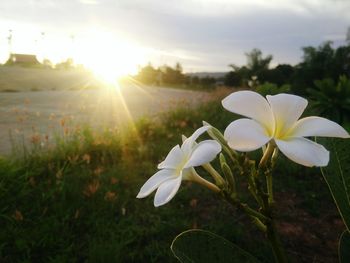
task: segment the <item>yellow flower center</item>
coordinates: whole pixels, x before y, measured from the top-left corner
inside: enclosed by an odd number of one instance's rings
[[[290,126],[283,120],[280,119],[275,121],[275,131],[273,137],[276,139],[281,139],[279,140],[285,139],[292,136],[294,129],[294,125]]]

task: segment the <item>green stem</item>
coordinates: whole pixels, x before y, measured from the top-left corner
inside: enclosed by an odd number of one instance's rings
[[[239,207],[248,214],[248,215],[253,216],[261,220],[266,221],[270,221],[270,219],[261,213],[260,213],[255,210],[251,208],[246,204],[240,204],[240,206]]]
[[[286,263],[288,262],[284,251],[281,244],[280,240],[278,236],[276,226],[274,221],[272,220],[266,224],[267,230],[266,228],[267,237],[270,243],[274,254],[275,260],[278,263]]]
[[[212,176],[216,183],[219,187],[223,186],[225,183],[224,179],[221,176],[212,166],[210,163],[209,163],[202,165],[205,170]]]
[[[257,202],[261,207],[264,207],[264,203],[262,198],[261,197],[258,193],[258,190],[254,181],[254,179],[250,174],[248,177],[248,189],[251,194]]]
[[[278,150],[275,144],[272,140],[268,145],[268,146],[259,164],[259,169],[265,171],[264,174],[265,174],[267,191],[267,199],[265,195],[260,196],[265,200],[265,207],[263,210],[263,214],[271,220],[269,221],[265,221],[267,237],[271,245],[274,255],[276,263],[286,263],[288,262],[280,240],[278,234],[275,222],[273,218],[274,201],[273,188],[273,183],[272,170],[275,165],[278,154]]]
[[[267,231],[267,227],[266,226],[262,221],[255,217],[252,217],[253,221],[254,224],[264,233],[268,232]]]
[[[271,141],[268,145],[261,160],[260,159],[259,168],[263,168],[266,167],[268,161],[273,153],[275,146],[274,142]]]
[[[266,174],[266,178],[268,197],[268,202],[271,206],[274,202],[273,191],[273,180],[272,171],[276,163],[276,162],[278,155],[278,148],[275,148],[272,155],[271,160],[271,169],[267,170],[265,174]]]
[[[277,159],[279,151],[277,147],[274,149],[274,151],[271,158],[271,168],[272,170],[275,166]]]
[[[226,145],[222,145],[223,150],[227,153],[233,164],[237,166],[239,168],[240,168],[239,164],[237,160],[237,153],[233,152],[233,151],[230,147]]]
[[[203,125],[206,126],[210,126],[210,128],[208,131],[209,136],[220,143],[222,147],[223,150],[227,153],[231,160],[235,165],[238,165],[238,160],[237,162],[238,155],[236,151],[235,151],[228,145],[226,140],[223,135],[219,130],[208,123],[209,122],[203,121]]]
[[[274,202],[273,187],[273,179],[271,171],[267,171],[266,176],[267,191],[268,195],[268,203],[270,207]]]
[[[248,215],[252,217],[254,217],[264,222],[266,222],[270,221],[270,218],[267,217],[263,214],[249,207],[248,204],[242,203],[237,199],[234,199],[230,196],[226,196],[226,200],[234,206],[236,206],[241,210],[243,211]]]
[[[250,176],[250,180],[254,181],[250,184],[253,184],[255,188],[257,198],[259,199],[257,201],[258,203],[264,212],[268,206],[267,194],[265,190],[262,185],[262,184],[260,180],[262,176],[261,172],[260,168],[256,173],[256,174]]]

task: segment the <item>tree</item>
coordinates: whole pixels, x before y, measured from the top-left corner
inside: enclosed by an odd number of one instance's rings
[[[139,81],[145,84],[150,85],[154,84],[157,82],[157,78],[159,75],[159,70],[157,70],[153,67],[151,63],[148,63],[148,65],[144,67],[141,67],[136,77],[135,78]]]
[[[232,86],[246,86],[248,82],[253,76],[257,76],[259,80],[263,79],[269,69],[269,65],[272,60],[272,55],[270,55],[263,57],[261,50],[255,48],[251,51],[245,54],[247,58],[247,66],[239,67],[234,64],[229,65],[232,69],[224,78],[225,85]]]
[[[49,59],[45,58],[42,63],[45,67],[52,68],[53,68],[54,65],[53,64]]]
[[[157,69],[153,67],[151,63],[148,63],[148,65],[140,68],[138,74],[134,78],[147,85],[162,85],[160,84],[174,85],[183,84],[189,81],[186,77],[182,72],[182,67],[180,63],[176,63],[175,67],[173,68],[169,66],[165,65],[157,68]]]
[[[185,81],[185,77],[183,73],[182,72],[182,67],[180,63],[176,63],[175,68],[165,65],[161,68],[161,71],[163,75],[163,80],[165,84],[168,84],[172,85],[177,84],[183,84]]]
[[[268,82],[276,84],[278,86],[280,86],[284,84],[290,84],[294,70],[293,66],[286,64],[279,64],[278,66],[272,69],[267,69],[263,71],[259,74],[259,78],[260,82],[265,83],[263,82]]]
[[[350,78],[350,41],[348,46],[341,46],[337,48],[334,54],[333,63],[332,62],[333,67],[332,74],[332,78],[335,79],[339,77],[340,75],[344,75]]]
[[[60,63],[57,63],[55,66],[56,68],[61,69],[66,69],[66,70],[74,68],[74,60],[71,58],[67,58],[66,60]]]
[[[247,82],[250,78],[250,71],[246,66],[240,67],[237,66],[233,64],[230,64],[232,65],[228,65],[233,69],[225,75],[224,80],[224,84],[228,86],[238,87],[243,85],[247,85]]]
[[[181,74],[183,69],[182,68],[181,64],[178,62],[177,62],[175,66],[175,71],[176,71]]]
[[[269,69],[269,65],[272,60],[273,56],[271,55],[269,55],[264,58],[263,59],[262,51],[256,48],[253,49],[253,50],[245,54],[247,58],[247,67],[250,71],[251,76],[255,76],[254,75],[258,76],[262,71],[267,70]]]
[[[231,71],[227,73],[224,78],[224,84],[227,86],[239,87],[241,85],[242,79],[240,75],[235,71]]]
[[[298,94],[302,95],[306,95],[306,88],[315,88],[315,80],[319,80],[327,78],[337,81],[340,75],[344,75],[350,78],[350,46],[342,46],[337,48],[336,50],[332,48],[332,41],[328,41],[317,47],[313,47],[309,46],[303,48],[304,55],[303,56],[303,61],[299,64],[296,67],[295,73],[293,77],[293,91]]]

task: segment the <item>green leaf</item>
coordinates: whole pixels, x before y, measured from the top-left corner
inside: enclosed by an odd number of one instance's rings
[[[348,231],[344,231],[341,236],[339,243],[339,255],[340,263],[346,263],[350,262],[350,232]]]
[[[328,185],[335,202],[338,208],[340,214],[349,232],[350,226],[350,204],[349,200],[350,192],[350,139],[331,139],[318,139],[318,141],[326,147],[330,152],[330,160],[329,164],[321,169],[323,175]]]
[[[229,262],[236,263],[258,263],[259,261],[249,253],[222,237],[208,231],[200,230],[188,230],[178,235],[172,242],[171,249],[175,257],[182,263],[204,263],[209,262],[224,263]]]

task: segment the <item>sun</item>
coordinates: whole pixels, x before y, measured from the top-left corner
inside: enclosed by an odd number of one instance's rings
[[[86,33],[81,37],[77,39],[74,57],[75,61],[79,64],[82,64],[89,69],[99,78],[109,83],[113,83],[124,76],[137,73],[138,65],[143,64],[145,59],[145,53],[141,47],[121,37],[105,31],[94,30]]]

